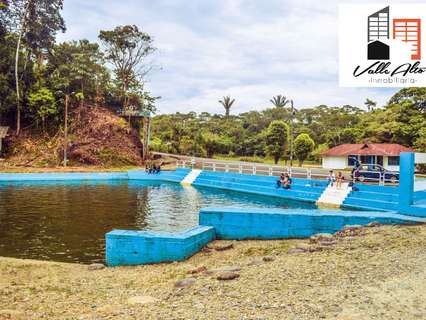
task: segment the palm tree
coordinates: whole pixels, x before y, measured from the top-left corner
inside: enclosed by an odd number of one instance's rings
[[[230,96],[227,96],[223,97],[223,100],[219,100],[219,101],[225,109],[226,113],[226,117],[228,117],[230,113],[230,109],[233,104],[235,101],[235,99],[231,99],[231,97]]]
[[[367,98],[365,102],[364,103],[365,107],[366,106],[368,110],[368,112],[373,111],[376,106],[377,106],[377,102],[374,101]]]
[[[276,95],[278,96],[274,96],[270,101],[274,106],[279,108],[283,108],[291,101],[287,99],[286,96],[280,95]]]

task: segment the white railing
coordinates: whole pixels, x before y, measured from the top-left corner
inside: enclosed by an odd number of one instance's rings
[[[209,171],[259,175],[268,176],[279,176],[283,173],[288,173],[291,177],[311,179],[327,179],[330,169],[316,168],[309,168],[295,167],[271,165],[252,163],[234,162],[196,160],[195,162],[190,160],[178,160],[176,166],[183,168],[195,168]],[[346,181],[383,185],[388,184],[396,184],[399,179],[391,179],[392,175],[388,173],[365,171],[358,171],[357,177],[352,176],[349,172],[342,172]]]
[[[278,176],[282,173],[288,173],[291,177],[307,178],[309,179],[314,178],[321,179],[321,178],[325,179],[328,175],[329,170],[318,168],[307,168],[295,167],[281,166],[262,164],[258,164],[235,162],[236,163],[219,161],[201,161],[177,160],[177,167],[186,168],[196,168],[209,171],[220,172],[226,172],[270,176]]]

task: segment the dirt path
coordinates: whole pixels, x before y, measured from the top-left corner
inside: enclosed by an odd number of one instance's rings
[[[246,319],[426,319],[426,226],[414,226],[408,227],[388,226],[366,228],[318,243],[310,244],[309,240],[254,241],[233,242],[233,248],[223,251],[207,250],[184,262],[168,264],[132,267],[108,268],[91,271],[85,265],[68,264],[0,258],[0,319]],[[228,269],[240,276],[236,279],[225,281],[216,280],[217,276]],[[217,241],[212,247],[228,243]],[[197,273],[193,274],[187,272],[196,269]]]

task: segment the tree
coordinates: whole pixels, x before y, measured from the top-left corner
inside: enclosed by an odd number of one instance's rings
[[[295,140],[294,143],[294,150],[296,157],[299,161],[299,165],[302,166],[307,157],[311,154],[315,147],[315,143],[309,135],[305,133],[301,133],[303,134],[298,135]]]
[[[48,64],[45,77],[53,76],[54,80],[52,86],[59,90],[70,93],[73,92],[79,96],[81,104],[85,101],[90,100],[94,101],[97,95],[99,95],[100,87],[107,85],[105,84],[109,79],[108,72],[103,64],[103,56],[99,49],[98,44],[89,42],[85,40],[66,42],[54,46],[50,52],[48,58]]]
[[[9,31],[16,36],[14,72],[15,82],[16,112],[16,131],[19,135],[21,124],[21,102],[23,93],[21,87],[21,82],[25,71],[27,70],[26,66],[30,60],[32,54],[41,56],[42,50],[47,49],[53,44],[57,30],[65,30],[64,22],[59,12],[62,8],[62,0],[14,0],[16,1],[4,2],[0,17],[2,25],[7,26]],[[25,61],[25,65],[23,68],[19,65],[22,57]],[[24,57],[23,58],[22,47],[26,48]]]
[[[41,88],[34,92],[30,93],[28,99],[30,107],[33,109],[37,116],[37,119],[41,120],[42,124],[43,132],[47,131],[46,130],[46,125],[45,121],[48,116],[56,113],[57,111],[56,101],[54,96],[50,90],[42,86]]]
[[[364,103],[364,104],[367,108],[368,112],[373,111],[376,106],[377,106],[377,102],[374,101],[367,98],[365,102]]]
[[[117,26],[113,31],[101,31],[99,37],[105,48],[106,52],[106,58],[113,64],[115,76],[119,86],[122,99],[122,106],[125,110],[128,105],[128,99],[129,89],[133,86],[139,87],[143,85],[144,78],[152,68],[146,61],[147,57],[156,50],[152,45],[153,41],[149,34],[143,32],[135,25]]]
[[[278,96],[274,96],[270,101],[275,107],[279,108],[283,108],[291,101],[287,99],[286,96],[282,95],[276,95]]]
[[[230,113],[230,110],[235,101],[235,99],[231,99],[231,97],[230,96],[226,96],[221,100],[219,100],[219,102],[225,109],[225,113],[226,117],[229,117]]]
[[[63,0],[17,0],[9,2],[4,19],[9,22],[8,25],[11,32],[15,32],[17,36],[15,55],[15,75],[16,97],[16,132],[19,136],[21,125],[21,93],[20,84],[21,78],[19,74],[19,65],[23,40],[27,50],[26,55],[26,59],[30,59],[31,54],[35,55],[40,65],[43,51],[50,48],[54,43],[57,31],[65,31],[65,25],[60,13],[63,6]]]
[[[276,165],[284,154],[288,143],[289,129],[288,125],[284,122],[279,120],[275,120],[270,124],[265,133],[266,143],[266,152],[274,158],[274,162]]]

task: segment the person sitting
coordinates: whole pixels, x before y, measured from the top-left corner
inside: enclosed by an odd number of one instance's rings
[[[343,180],[344,182],[344,177],[342,173],[343,172],[339,172],[336,179],[336,187],[339,189],[341,189],[342,185]]]
[[[281,173],[280,177],[277,181],[276,184],[277,182],[277,188],[279,188],[283,183],[285,179],[285,177],[284,173]]]
[[[161,165],[156,165],[158,166],[154,166],[154,173],[159,174],[161,171]]]
[[[336,177],[332,169],[331,171],[330,169],[329,174],[327,178],[328,182],[328,184],[331,186],[333,186],[335,181],[336,181]]]
[[[286,173],[285,178],[283,184],[283,188],[286,189],[290,189],[291,187],[292,181],[291,177],[287,174]]]

